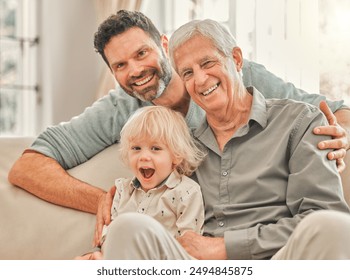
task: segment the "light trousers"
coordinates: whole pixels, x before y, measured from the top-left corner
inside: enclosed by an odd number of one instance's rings
[[[106,240],[102,248],[104,257],[106,259],[143,260],[182,260],[193,259],[167,230],[162,225],[152,218],[146,215],[135,213],[127,213],[119,216],[111,223]],[[317,260],[329,260],[350,259],[350,215],[334,211],[320,210],[306,216],[298,225],[284,247],[277,252],[272,258],[278,260],[304,260],[308,259]]]

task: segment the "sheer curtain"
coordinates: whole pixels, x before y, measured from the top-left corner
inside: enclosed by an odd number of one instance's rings
[[[122,9],[131,10],[140,10],[142,0],[95,0],[97,13],[98,13],[98,25],[109,16],[117,11]],[[101,97],[108,93],[110,89],[116,88],[116,83],[114,78],[110,70],[106,65],[101,74],[100,80],[98,88],[96,95],[96,99]]]

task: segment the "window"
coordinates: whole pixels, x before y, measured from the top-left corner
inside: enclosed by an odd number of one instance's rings
[[[238,41],[243,50],[243,55],[247,58],[262,64],[269,70],[285,80],[293,83],[298,87],[310,92],[319,92],[318,20],[318,0],[310,0],[306,1],[298,0],[266,0],[262,1],[250,0],[242,1],[236,0],[236,10],[234,16],[236,19],[236,28],[235,33]]]
[[[350,105],[350,52],[348,51],[350,44],[350,1],[346,0],[339,0],[335,1],[331,0],[319,0],[319,24],[320,32],[319,36],[320,44],[320,91],[330,96],[330,98],[337,99],[344,99],[347,104]]]
[[[350,2],[346,0],[333,1],[329,0],[261,0],[169,0],[159,7],[164,13],[157,25],[163,27],[162,32],[170,36],[176,28],[190,20],[198,18],[210,18],[225,24],[236,38],[239,45],[242,49],[244,57],[262,64],[270,71],[282,78],[309,92],[320,92],[326,95],[331,99],[344,99],[346,103],[350,105],[350,84],[349,79],[343,79],[349,76],[350,71],[349,54],[347,50],[350,40],[350,29],[348,28],[350,20]],[[153,13],[149,11],[145,11],[146,15]],[[154,7],[150,0],[149,5]]]
[[[36,106],[38,98],[37,52],[39,40],[37,34],[37,2],[34,0],[0,0],[0,100],[0,135],[34,135],[36,123]]]
[[[263,1],[249,0],[176,0],[166,1],[164,23],[166,34],[171,34],[176,28],[190,20],[200,18],[200,19],[209,18],[216,20],[226,25],[237,40],[238,44],[242,49],[244,57],[262,64],[272,72],[284,79],[293,82],[296,86],[312,92],[318,92],[319,88],[318,61],[318,54],[310,56],[310,53],[314,54],[317,49],[317,38],[318,24],[317,19],[318,11],[317,0],[304,1],[300,0],[267,0]]]
[[[230,10],[232,9],[234,1],[226,0],[173,0],[171,1],[164,1],[164,6],[165,14],[164,21],[162,24],[164,33],[170,36],[175,29],[187,22],[194,19],[199,19],[210,18],[216,20],[229,27],[231,22],[230,21]]]

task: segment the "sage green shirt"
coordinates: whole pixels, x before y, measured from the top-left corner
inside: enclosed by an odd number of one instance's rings
[[[205,207],[205,216],[204,235],[224,236],[228,259],[269,259],[282,247],[286,244],[287,240],[301,219],[311,212],[323,209],[332,209],[349,213],[349,209],[343,198],[340,177],[336,168],[335,161],[329,161],[326,157],[328,151],[317,150],[317,143],[326,137],[311,133],[314,126],[326,125],[326,120],[317,107],[300,102],[283,99],[265,99],[257,89],[249,88],[253,96],[253,101],[249,121],[234,134],[221,152],[218,147],[214,134],[206,121],[194,132],[195,137],[208,149],[208,156],[196,172],[197,179],[202,189]]]

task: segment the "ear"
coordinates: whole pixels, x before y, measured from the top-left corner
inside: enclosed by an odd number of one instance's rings
[[[238,72],[242,69],[243,65],[243,57],[241,49],[238,47],[234,47],[232,50],[232,56],[236,66],[237,72]]]
[[[162,35],[161,38],[161,43],[165,53],[166,53],[167,57],[168,55],[168,45],[169,45],[167,36],[166,35]]]
[[[175,157],[174,155],[173,159],[173,163],[172,161],[173,165],[173,168],[175,168],[180,164],[182,164],[180,163],[184,160],[183,159],[179,157]]]

